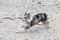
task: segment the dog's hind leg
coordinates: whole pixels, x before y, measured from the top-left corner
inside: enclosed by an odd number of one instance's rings
[[[42,22],[48,29],[49,27],[49,21],[44,21]]]
[[[42,24],[36,24],[39,25],[44,25]]]

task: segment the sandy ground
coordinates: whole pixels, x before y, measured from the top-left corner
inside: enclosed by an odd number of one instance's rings
[[[0,0],[0,40],[60,40],[60,0]],[[18,17],[22,17],[22,15],[26,12],[30,12],[32,16],[33,15],[38,13],[42,13],[40,12],[48,14],[50,18],[49,17],[50,24],[50,28],[48,29],[46,29],[44,25],[36,25],[36,26],[29,29],[28,31],[24,32],[15,32],[20,30],[17,29],[20,27],[21,27],[22,23],[23,25],[22,20],[18,19],[13,20],[7,19],[2,19],[8,17],[13,18],[13,19]]]

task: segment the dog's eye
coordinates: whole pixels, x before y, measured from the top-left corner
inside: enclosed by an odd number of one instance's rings
[[[34,18],[33,16],[33,20],[36,20],[35,16]]]

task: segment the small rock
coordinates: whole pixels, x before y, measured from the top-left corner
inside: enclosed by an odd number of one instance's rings
[[[38,4],[41,4],[41,2],[38,2]]]

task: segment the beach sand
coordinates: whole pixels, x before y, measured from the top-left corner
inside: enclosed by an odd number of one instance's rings
[[[0,40],[60,40],[60,0],[0,0]],[[20,29],[23,24],[22,20],[20,19],[15,19],[14,18],[21,17],[23,17],[23,15],[26,11],[27,12],[31,13],[31,15],[34,15],[38,13],[45,13],[49,16],[49,20],[50,24],[49,23],[50,28],[48,29],[43,25],[35,25],[33,28],[32,26],[29,30],[22,32],[24,31],[20,32],[22,30],[19,30],[19,27]],[[7,17],[10,17],[11,19],[3,19]],[[13,19],[14,20],[11,20]]]

